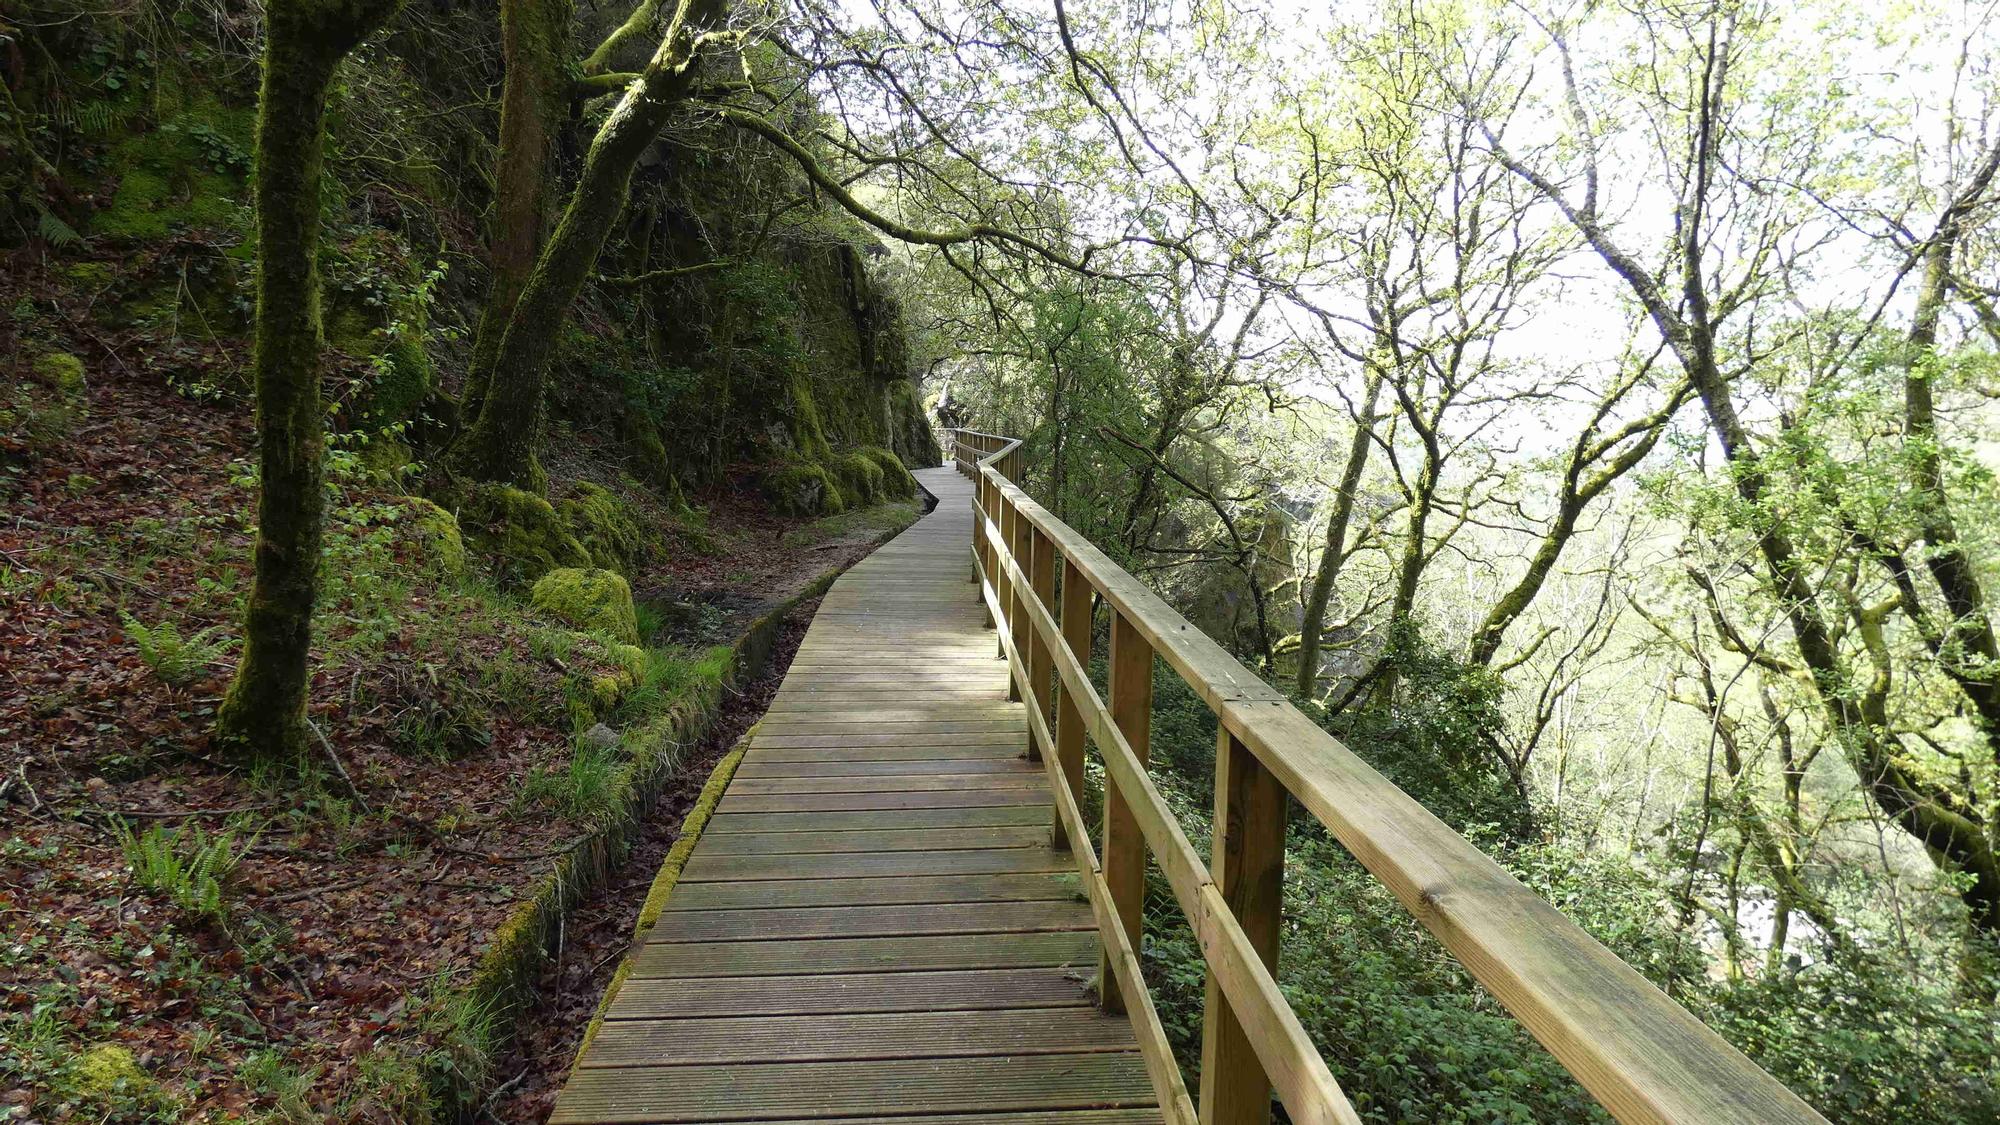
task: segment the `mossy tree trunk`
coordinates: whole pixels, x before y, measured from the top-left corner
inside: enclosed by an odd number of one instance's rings
[[[1303,611],[1294,686],[1301,697],[1311,698],[1317,696],[1322,638],[1327,608],[1347,551],[1347,532],[1361,480],[1374,439],[1375,411],[1382,382],[1380,367],[1371,366],[1368,371],[1364,400],[1356,420],[1342,474],[1333,502],[1320,564]]]
[[[625,204],[634,167],[687,94],[694,78],[701,33],[716,24],[727,8],[727,0],[681,0],[668,30],[649,65],[632,81],[591,144],[579,180],[554,231],[528,277],[499,343],[483,402],[452,454],[454,468],[471,476],[540,491],[547,483],[537,460],[547,376],[559,344],[568,309],[576,299]]]
[[[275,0],[266,7],[268,24],[256,141],[256,202],[259,245],[257,305],[253,361],[260,460],[260,487],[253,577],[238,668],[217,717],[217,739],[236,754],[279,759],[297,758],[304,750],[312,615],[317,594],[324,508],[322,457],[324,445],[319,363],[322,344],[317,266],[326,102],[339,61],[398,8],[402,0]]]
[[[573,86],[569,68],[574,0],[503,0],[501,10],[504,75],[496,173],[496,194],[490,241],[492,288],[476,330],[462,407],[465,417],[477,416],[504,333],[535,263],[554,204],[559,127],[568,112]]]

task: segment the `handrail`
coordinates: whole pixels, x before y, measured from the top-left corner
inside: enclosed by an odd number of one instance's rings
[[[1286,794],[1296,797],[1620,1122],[1686,1125],[1825,1125],[1810,1106],[1360,759],[1019,487],[1024,455],[1018,439],[954,428],[952,460],[974,482],[974,575],[1010,668],[1011,693],[1028,702],[1030,755],[1044,761],[1055,796],[1054,842],[1071,849],[1103,938],[1099,993],[1107,1010],[1130,1010],[1146,1065],[1168,1120],[1212,1125],[1263,1125],[1273,1089],[1295,1123],[1358,1122],[1357,1116],[1276,985]],[[1189,1099],[1139,972],[1140,909],[1149,850],[1198,938],[1208,972],[1199,1111]],[[1146,773],[1154,655],[1163,658],[1219,719],[1213,854],[1203,863]],[[1101,857],[1078,805],[1086,737],[1097,747],[1107,776]],[[1093,595],[1111,610],[1109,702],[1100,696],[1088,676]]]

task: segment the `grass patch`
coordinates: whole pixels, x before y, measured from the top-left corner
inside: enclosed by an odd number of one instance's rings
[[[885,503],[825,517],[803,526],[789,530],[781,537],[781,546],[793,548],[809,546],[862,531],[888,532],[906,528],[922,514],[916,500]]]

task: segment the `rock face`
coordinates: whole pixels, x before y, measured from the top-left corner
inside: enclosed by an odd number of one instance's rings
[[[591,568],[562,568],[549,572],[536,582],[531,592],[531,601],[534,607],[549,613],[583,631],[602,634],[622,644],[635,645],[639,639],[635,605],[629,584],[623,576],[613,571]]]

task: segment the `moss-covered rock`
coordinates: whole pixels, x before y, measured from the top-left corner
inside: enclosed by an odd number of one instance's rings
[[[914,497],[916,492],[916,481],[897,454],[886,448],[871,446],[856,451],[858,455],[865,457],[874,463],[882,474],[881,497],[888,499],[909,499]]]
[[[604,635],[624,644],[636,644],[638,635],[635,606],[630,587],[623,576],[613,571],[587,567],[554,569],[536,582],[530,594],[533,606],[586,631]]]
[[[531,581],[559,568],[588,567],[592,558],[566,522],[545,498],[509,485],[486,483],[476,486],[459,512],[459,526],[475,550],[493,559],[496,570],[505,581]]]
[[[458,520],[449,512],[426,499],[411,497],[404,500],[407,512],[402,523],[419,552],[424,565],[434,573],[448,577],[460,577],[466,572],[467,554]]]
[[[841,490],[842,498],[848,507],[864,507],[875,502],[883,493],[884,477],[882,469],[872,458],[859,450],[835,455],[828,465]]]
[[[844,510],[846,506],[839,486],[824,466],[815,462],[791,461],[772,467],[763,474],[762,487],[766,496],[779,511],[790,515],[813,516],[836,514]]]
[[[17,381],[0,391],[0,454],[26,459],[46,453],[58,446],[87,415],[87,376],[82,359],[69,353],[53,352],[37,356],[29,365],[32,378]]]
[[[40,381],[65,399],[81,400],[86,391],[86,369],[82,360],[73,354],[62,352],[44,353],[33,361],[32,369]]]
[[[601,486],[588,482],[577,482],[575,495],[556,504],[557,514],[566,521],[594,564],[601,568],[630,572],[643,555],[645,539],[637,522],[617,496]]]

